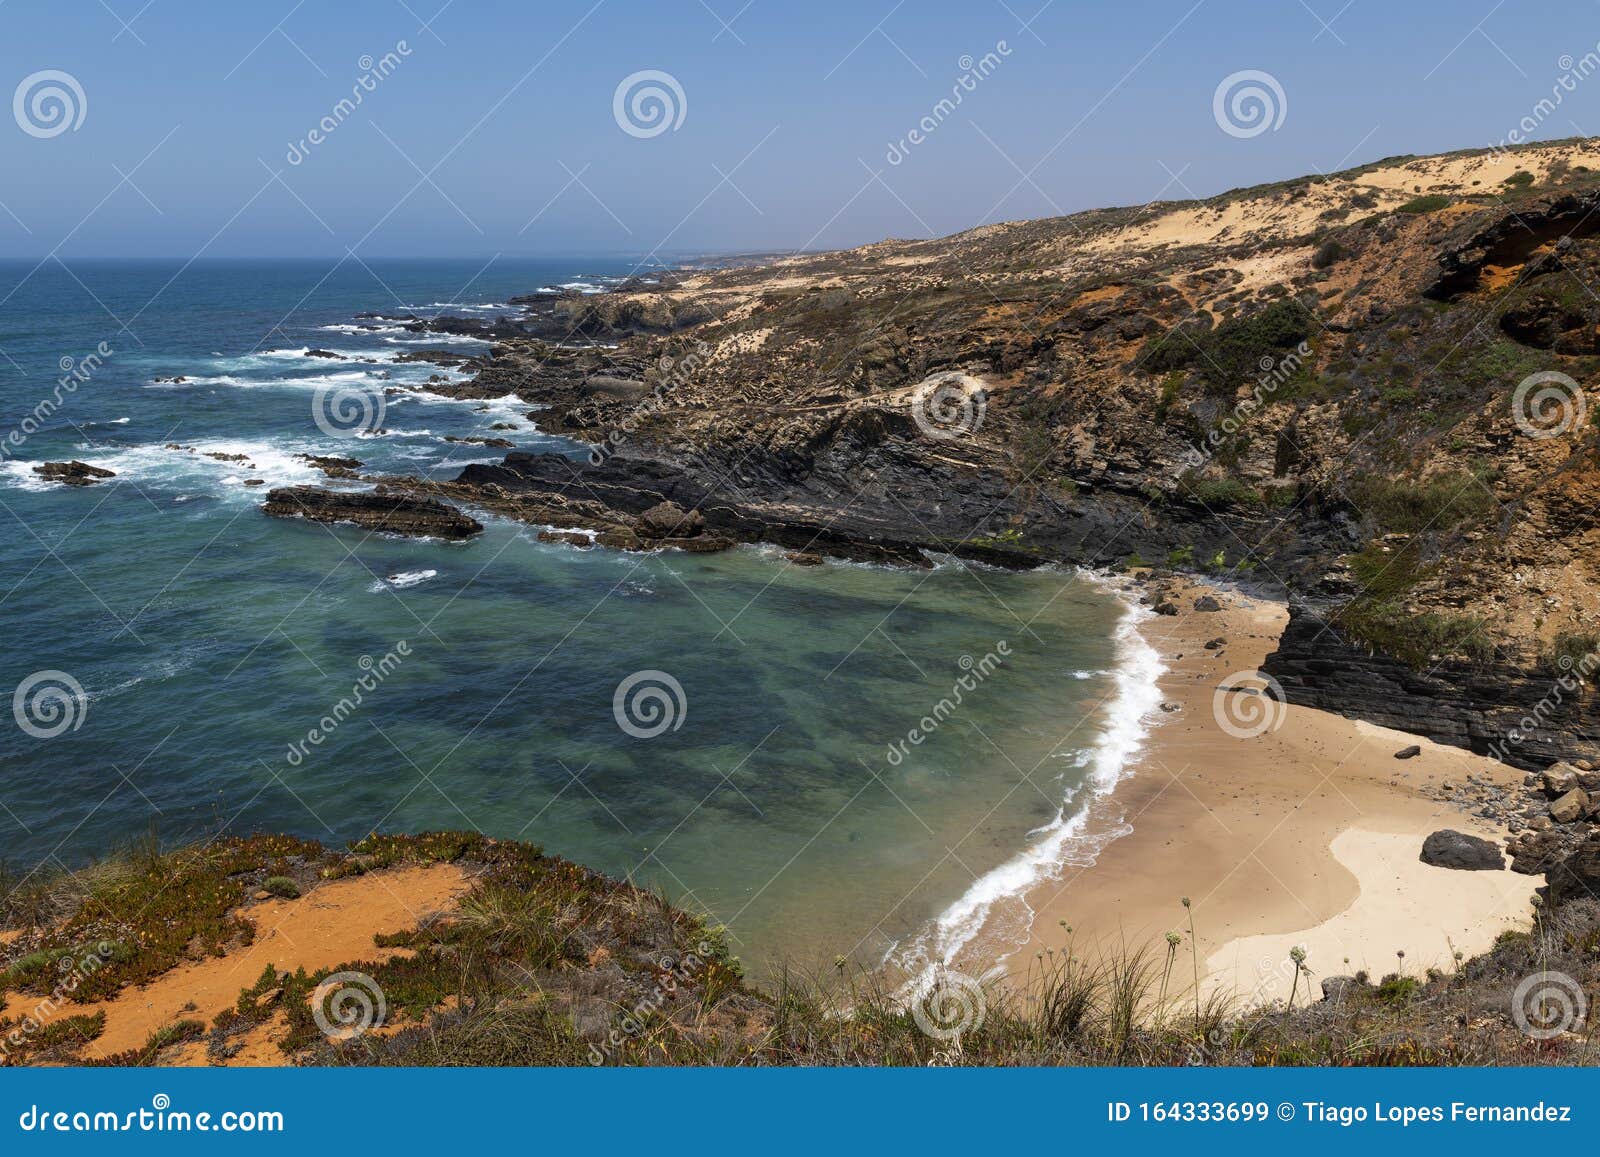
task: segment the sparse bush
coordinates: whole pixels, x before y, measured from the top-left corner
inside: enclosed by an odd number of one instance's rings
[[[1396,212],[1407,214],[1416,215],[1434,212],[1447,207],[1451,202],[1449,197],[1439,194],[1428,194],[1413,198],[1397,207]]]

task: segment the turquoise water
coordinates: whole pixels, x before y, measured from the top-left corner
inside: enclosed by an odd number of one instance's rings
[[[26,691],[0,736],[0,847],[17,868],[80,863],[155,823],[167,839],[272,828],[340,842],[376,829],[472,828],[527,840],[610,873],[628,874],[729,925],[738,951],[760,972],[780,959],[812,967],[844,952],[870,964],[903,945],[1064,819],[1117,723],[1120,603],[1063,571],[1011,574],[945,564],[928,573],[836,564],[798,569],[770,550],[642,556],[537,543],[536,529],[495,519],[469,544],[410,541],[264,517],[256,507],[271,484],[323,481],[294,452],[352,454],[373,469],[452,474],[466,461],[497,460],[502,452],[443,441],[511,421],[519,448],[582,455],[584,447],[537,433],[518,399],[463,403],[434,396],[388,398],[382,438],[329,436],[312,416],[319,386],[381,396],[386,385],[423,381],[436,367],[392,364],[395,352],[440,342],[351,328],[359,311],[492,313],[511,295],[574,280],[602,286],[626,266],[579,262],[393,262],[331,267],[310,263],[0,265],[0,423],[13,432],[62,377],[60,360],[108,346],[103,362],[0,462],[0,610],[10,642],[0,663],[0,693]],[[69,457],[116,470],[115,480],[80,490],[42,484],[30,464]],[[50,703],[40,671],[68,676],[84,693]],[[641,671],[643,698],[614,702],[619,684]],[[309,346],[346,352],[349,362],[304,358]],[[966,675],[959,708],[937,709]]]

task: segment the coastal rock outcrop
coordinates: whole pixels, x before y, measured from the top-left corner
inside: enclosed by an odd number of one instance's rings
[[[483,531],[482,524],[459,510],[440,501],[385,492],[383,488],[370,492],[341,492],[310,486],[295,486],[270,490],[263,512],[278,517],[300,517],[323,523],[349,523],[382,532],[418,537],[461,539]]]
[[[116,476],[111,470],[73,460],[66,462],[46,462],[33,467],[33,473],[48,480],[71,486],[87,486]]]

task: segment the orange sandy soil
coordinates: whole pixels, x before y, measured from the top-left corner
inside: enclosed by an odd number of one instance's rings
[[[270,898],[244,906],[238,913],[256,923],[257,934],[252,944],[223,956],[174,968],[146,986],[126,989],[112,1000],[67,1008],[73,1015],[106,1011],[105,1031],[82,1050],[86,1058],[101,1057],[142,1046],[156,1029],[183,1018],[210,1022],[220,1013],[234,1005],[241,990],[253,984],[268,964],[280,971],[314,971],[356,961],[382,962],[407,951],[374,947],[374,936],[413,928],[430,913],[447,909],[469,888],[469,877],[455,864],[436,864],[382,871],[322,884],[297,899]],[[282,1065],[287,1059],[275,1044],[284,1029],[281,1017],[250,1032],[241,1050],[226,1063],[233,1065]],[[183,1065],[212,1065],[204,1041],[195,1041],[170,1058]]]

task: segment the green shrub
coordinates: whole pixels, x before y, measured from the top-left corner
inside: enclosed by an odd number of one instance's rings
[[[1156,374],[1182,369],[1193,369],[1214,391],[1230,390],[1259,378],[1264,373],[1263,362],[1272,362],[1310,337],[1314,323],[1308,309],[1295,298],[1277,301],[1249,317],[1230,318],[1210,330],[1186,323],[1149,341],[1139,359],[1145,369]]]
[[[1439,194],[1430,194],[1416,197],[1397,207],[1396,212],[1415,215],[1429,213],[1445,208],[1451,203],[1450,198]]]
[[[288,899],[298,898],[301,894],[298,886],[294,880],[286,876],[271,876],[264,881],[263,889],[275,896]]]
[[[1314,252],[1310,260],[1311,268],[1321,270],[1331,266],[1349,254],[1346,249],[1339,241],[1331,239],[1322,243]]]
[[[1535,178],[1531,172],[1524,170],[1518,170],[1503,180],[1503,184],[1512,187],[1524,187],[1534,184]]]

